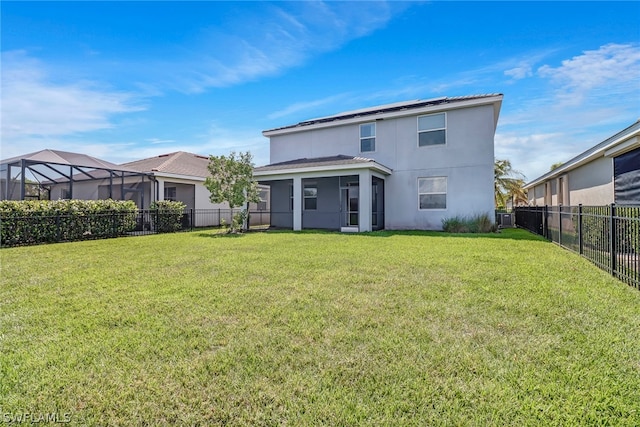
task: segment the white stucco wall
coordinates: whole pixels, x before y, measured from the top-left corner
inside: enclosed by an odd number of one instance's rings
[[[385,227],[389,229],[415,228],[440,229],[442,218],[487,213],[493,218],[494,206],[493,168],[494,160],[494,110],[491,104],[447,111],[447,145],[423,147],[418,147],[417,115],[376,121],[376,152],[359,152],[359,123],[281,135],[271,136],[271,164],[301,158],[332,156],[340,154],[371,158],[392,169],[393,175],[386,177],[385,192]],[[418,210],[418,177],[447,176],[447,208],[443,210]],[[370,123],[369,119],[360,123]]]

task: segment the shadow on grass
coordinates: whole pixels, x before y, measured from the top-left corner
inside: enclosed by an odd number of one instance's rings
[[[246,233],[229,233],[225,231],[218,231],[214,230],[213,232],[201,232],[197,233],[198,238],[199,237],[216,238],[237,238],[244,237]]]
[[[249,233],[256,232],[265,232],[271,234],[315,234],[336,235],[358,237],[369,237],[384,238],[396,236],[418,236],[444,238],[483,239],[489,238],[492,239],[504,239],[530,241],[539,241],[548,242],[543,237],[532,233],[524,229],[503,229],[498,232],[492,233],[447,233],[440,231],[410,230],[386,230],[357,233],[343,233],[337,230],[309,229],[294,231],[290,229],[276,228],[272,228],[264,230],[250,230]],[[213,237],[234,236],[238,237],[238,235],[221,234],[210,234],[200,233],[205,237]]]
[[[406,231],[402,230],[394,231],[383,231],[367,233],[360,233],[364,236],[377,237],[389,237],[395,235],[403,235],[453,238],[476,239],[506,239],[515,240],[538,241],[548,241],[542,237],[523,229],[513,229],[503,229],[497,232],[489,233],[449,233],[441,231],[430,231],[410,230]]]

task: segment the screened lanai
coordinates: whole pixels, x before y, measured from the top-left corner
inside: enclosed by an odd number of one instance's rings
[[[83,154],[46,149],[40,151],[0,161],[0,200],[57,199],[79,199],[92,200],[99,199],[134,200],[139,207],[145,207],[144,188],[151,185],[153,178],[150,174],[142,172]]]

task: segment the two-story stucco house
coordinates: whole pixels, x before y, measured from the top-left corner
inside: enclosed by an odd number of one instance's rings
[[[491,94],[404,102],[374,107],[306,121],[292,125],[263,131],[270,142],[270,165],[255,168],[254,175],[260,184],[269,185],[271,190],[271,225],[299,230],[307,228],[336,229],[347,231],[367,231],[381,229],[442,229],[442,219],[457,216],[467,216],[485,213],[494,218],[494,137],[503,96],[499,94]]]

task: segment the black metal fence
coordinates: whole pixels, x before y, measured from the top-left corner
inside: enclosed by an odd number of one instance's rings
[[[546,238],[585,257],[620,280],[640,290],[640,206],[632,206],[611,204],[606,206],[565,206],[519,207],[515,209],[516,225]]]
[[[52,216],[0,216],[0,244],[4,247],[107,238],[126,236],[135,236],[170,232],[187,231],[205,227],[216,227],[231,223],[233,214],[240,210],[222,209],[189,209],[184,211],[178,222],[163,220],[163,215],[172,215],[154,210],[139,210],[135,212],[122,211],[88,215],[69,215],[63,214]],[[253,228],[265,227],[270,225],[271,213],[267,211],[257,210],[249,213],[249,226]]]

